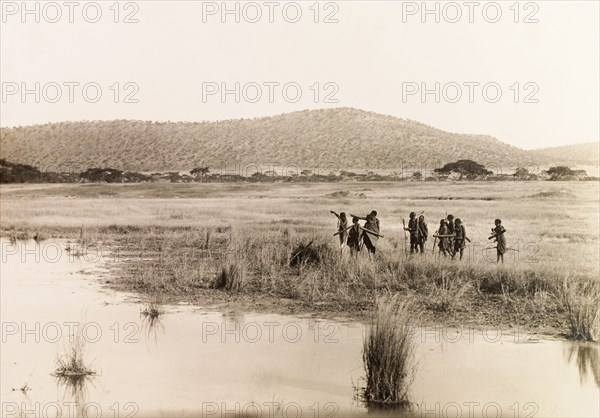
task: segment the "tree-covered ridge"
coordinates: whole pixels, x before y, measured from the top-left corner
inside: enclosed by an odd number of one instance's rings
[[[348,108],[338,108],[295,112],[272,117],[211,122],[149,122],[125,120],[70,122],[0,129],[0,157],[6,159],[58,171],[61,166],[82,171],[91,167],[111,167],[126,171],[188,171],[197,167],[231,167],[237,165],[284,166],[288,165],[313,170],[316,166],[342,170],[379,169],[398,170],[410,166],[433,170],[449,162],[459,160],[473,160],[490,167],[544,164],[544,158],[501,142],[489,136],[448,133],[414,121]]]

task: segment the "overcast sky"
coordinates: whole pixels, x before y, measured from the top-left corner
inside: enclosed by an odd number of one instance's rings
[[[222,2],[179,1],[121,2],[118,15],[112,1],[99,3],[102,15],[97,18],[95,5],[78,1],[72,10],[61,1],[49,6],[28,2],[30,9],[39,8],[39,24],[34,13],[24,15],[21,2],[2,1],[1,50],[2,103],[1,126],[11,126],[63,121],[127,119],[166,121],[199,121],[265,116],[305,109],[348,106],[415,120],[452,132],[492,135],[507,143],[526,149],[599,140],[599,1],[552,1],[530,2],[474,2],[471,6],[465,3],[428,2],[429,10],[439,9],[439,24],[434,13],[423,15],[422,2],[363,1],[313,2],[258,2],[247,5],[242,2],[227,2],[231,10],[239,9],[239,24],[234,13],[223,15]],[[239,104],[234,93],[221,97],[221,87],[233,90],[239,82]],[[22,96],[23,87],[35,91],[39,82],[39,98],[33,93]],[[422,87],[434,91],[421,97]],[[440,98],[436,104],[436,82]]]

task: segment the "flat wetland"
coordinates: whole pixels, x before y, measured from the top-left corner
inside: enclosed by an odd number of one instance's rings
[[[62,237],[74,241],[71,254],[97,260],[112,273],[104,284],[109,287],[135,293],[153,303],[169,304],[182,302],[204,307],[268,313],[302,314],[363,320],[370,317],[377,298],[394,294],[413,300],[423,325],[520,329],[552,336],[573,336],[568,306],[598,303],[599,285],[599,191],[598,182],[409,182],[399,183],[211,184],[207,183],[83,184],[4,185],[0,189],[1,235],[15,240],[36,237],[40,244]],[[340,255],[335,236],[336,220],[329,210],[363,215],[377,209],[384,238],[380,240],[373,260],[364,252],[352,259],[347,250]],[[470,240],[462,261],[440,258],[433,248],[433,234],[447,213],[462,219]],[[425,255],[409,255],[401,222],[412,211],[424,212],[430,233]],[[497,217],[503,220],[510,250],[505,256],[505,265],[497,265],[494,244],[487,239]],[[299,245],[311,243],[312,253],[295,266],[289,264]]]

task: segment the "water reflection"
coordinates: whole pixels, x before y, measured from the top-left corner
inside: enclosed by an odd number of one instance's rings
[[[245,322],[244,319],[244,314],[236,310],[230,310],[232,311],[227,311],[222,313],[223,320],[231,324],[242,324]]]
[[[416,406],[412,403],[407,401],[402,403],[391,403],[375,402],[371,402],[363,403],[367,410],[369,416],[374,416],[399,417],[414,416],[416,410],[417,410]]]
[[[163,323],[161,319],[161,315],[142,315],[142,328],[147,342],[153,340],[155,345],[158,345],[158,338],[159,334],[165,334],[165,329]]]
[[[365,401],[365,391],[366,381],[364,377],[360,377],[357,382],[353,382],[354,394],[354,400],[357,406],[365,408],[369,416],[400,417],[413,416],[418,409],[418,405],[408,400],[401,402],[387,402]]]
[[[58,391],[63,391],[62,400],[64,401],[62,405],[68,405],[74,408],[74,415],[69,416],[82,417],[87,417],[88,413],[87,409],[90,404],[87,400],[88,396],[88,385],[93,384],[92,382],[94,375],[87,374],[59,375],[54,373]]]
[[[569,364],[574,363],[579,372],[581,384],[585,384],[589,376],[591,375],[597,387],[600,387],[600,345],[596,343],[580,343],[578,344],[570,343],[566,345],[564,352],[567,360]]]

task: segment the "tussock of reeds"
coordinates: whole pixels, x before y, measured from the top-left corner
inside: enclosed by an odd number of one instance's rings
[[[17,232],[15,231],[11,231],[8,235],[9,239],[12,244],[14,244],[18,241],[29,240],[30,236],[27,230]]]
[[[160,317],[158,316],[162,314],[162,312],[158,304],[154,303],[150,303],[150,304],[144,307],[140,312],[143,316],[151,318],[155,318]]]
[[[458,276],[451,278],[447,275],[445,271],[442,271],[439,277],[434,279],[429,301],[427,305],[431,309],[437,312],[450,312],[456,310],[463,302],[463,298],[465,298],[472,286],[469,282],[465,281],[462,277]]]
[[[319,264],[331,256],[331,250],[329,246],[323,243],[316,243],[312,239],[308,244],[300,243],[293,250],[290,259],[289,267],[295,267],[308,264]]]
[[[84,343],[81,337],[77,336],[69,350],[63,355],[56,358],[56,368],[53,374],[56,377],[62,377],[71,379],[93,375],[97,374],[84,362]]]
[[[376,313],[372,322],[367,329],[363,344],[363,364],[366,376],[366,385],[362,391],[362,398],[367,405],[374,406],[388,407],[393,406],[402,407],[408,404],[410,386],[414,377],[415,367],[415,357],[416,342],[411,324],[415,317],[412,299],[396,297],[378,300]]]
[[[600,283],[596,281],[571,280],[565,279],[559,291],[560,300],[565,309],[570,329],[570,337],[576,340],[595,341],[598,339],[600,328]]]
[[[246,269],[242,261],[228,261],[223,264],[219,273],[215,281],[214,287],[218,289],[223,289],[229,291],[240,291],[244,287],[244,283],[246,279]]]
[[[161,316],[163,315],[163,311],[158,303],[150,303],[143,308],[140,312],[142,319],[142,326],[146,337],[148,341],[153,339],[155,343],[158,343],[158,337],[160,332],[164,331],[164,327],[161,320]]]

